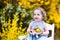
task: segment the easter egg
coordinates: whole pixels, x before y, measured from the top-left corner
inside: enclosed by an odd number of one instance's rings
[[[37,28],[36,31],[37,32],[41,32],[41,29]]]

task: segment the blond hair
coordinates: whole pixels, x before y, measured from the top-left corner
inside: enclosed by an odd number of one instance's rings
[[[48,19],[46,17],[46,12],[43,8],[39,7],[40,8],[37,8],[33,11],[38,10],[40,10],[43,17],[44,17],[43,20],[44,20]],[[33,18],[33,14],[31,14],[32,19]]]

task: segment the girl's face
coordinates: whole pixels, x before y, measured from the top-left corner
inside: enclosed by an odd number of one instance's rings
[[[36,22],[40,22],[43,18],[42,14],[40,10],[35,10],[34,13],[34,19]]]

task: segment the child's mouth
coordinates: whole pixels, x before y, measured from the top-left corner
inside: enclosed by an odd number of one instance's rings
[[[39,18],[34,18],[37,19]]]

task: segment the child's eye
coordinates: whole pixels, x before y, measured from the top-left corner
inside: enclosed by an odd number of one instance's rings
[[[38,14],[37,14],[38,16],[40,15]]]

